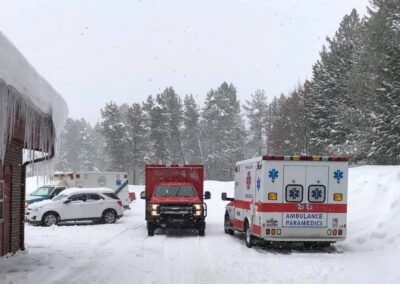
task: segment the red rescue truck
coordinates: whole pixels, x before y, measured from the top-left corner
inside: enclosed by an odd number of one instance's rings
[[[226,193],[222,193],[222,199],[231,201],[226,207],[224,227],[227,234],[232,234],[236,231],[246,233],[245,244],[249,247],[255,244],[276,241],[300,242],[309,245],[328,246],[332,243],[345,239],[346,233],[347,200],[348,178],[348,159],[344,157],[295,156],[266,156],[237,162],[235,169],[235,186],[233,198],[228,198]]]
[[[168,228],[197,229],[199,236],[204,236],[206,223],[205,220],[207,213],[207,207],[203,200],[212,198],[210,192],[203,192],[204,172],[203,165],[185,165],[181,166],[175,165],[168,166],[164,165],[146,165],[145,170],[145,191],[141,193],[141,198],[146,200],[146,204],[145,209],[148,233],[149,236],[153,236],[156,228]]]

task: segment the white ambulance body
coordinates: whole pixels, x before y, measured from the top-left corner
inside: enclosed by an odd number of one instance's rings
[[[348,177],[348,161],[346,157],[336,158],[332,157],[288,156],[265,156],[238,162],[235,171],[235,185],[234,198],[227,198],[223,192],[223,200],[232,200],[226,207],[225,218],[225,232],[231,234],[235,231],[246,232],[246,243],[249,248],[257,239],[269,241],[319,242],[320,245],[329,245],[334,242],[345,239],[346,232],[347,199]]]
[[[76,187],[82,188],[86,188],[105,187],[114,190],[116,195],[121,199],[124,209],[129,209],[129,203],[128,178],[128,172],[75,172],[71,173],[61,172],[57,172],[52,176],[50,181],[50,185],[55,186]]]

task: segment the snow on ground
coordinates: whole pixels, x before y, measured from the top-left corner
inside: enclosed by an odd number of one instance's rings
[[[85,225],[63,226],[45,228],[26,225],[26,251],[0,259],[0,283],[258,283],[355,283],[400,283],[400,196],[400,166],[365,166],[350,169],[348,231],[348,237],[346,241],[336,244],[333,249],[321,251],[261,248],[248,249],[244,243],[243,237],[238,234],[234,236],[225,235],[223,231],[223,218],[225,202],[220,200],[220,193],[225,191],[232,196],[233,182],[206,181],[205,187],[212,192],[212,199],[207,201],[209,210],[205,237],[199,237],[195,234],[167,234],[160,232],[153,237],[147,237],[144,215],[144,201],[137,200],[131,204],[132,209],[117,223],[112,225]],[[130,189],[135,191],[137,197],[144,186],[135,186]]]

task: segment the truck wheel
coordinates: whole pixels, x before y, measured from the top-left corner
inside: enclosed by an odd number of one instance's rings
[[[250,228],[248,223],[246,220],[245,227],[245,239],[246,245],[249,249],[250,248],[253,246],[254,238],[251,234]]]
[[[57,225],[59,218],[57,214],[52,212],[49,212],[44,215],[42,219],[42,225],[48,227],[53,225]]]
[[[154,236],[155,230],[154,226],[150,223],[148,221],[147,226],[148,236]]]
[[[198,235],[201,236],[205,236],[205,223],[200,223],[198,229]]]
[[[228,214],[226,214],[225,217],[224,226],[224,230],[226,234],[234,235],[234,230],[230,228],[230,219]]]

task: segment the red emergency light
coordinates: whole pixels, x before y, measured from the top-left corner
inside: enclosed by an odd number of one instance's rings
[[[264,160],[284,160],[284,156],[272,156],[266,155],[261,158]]]

